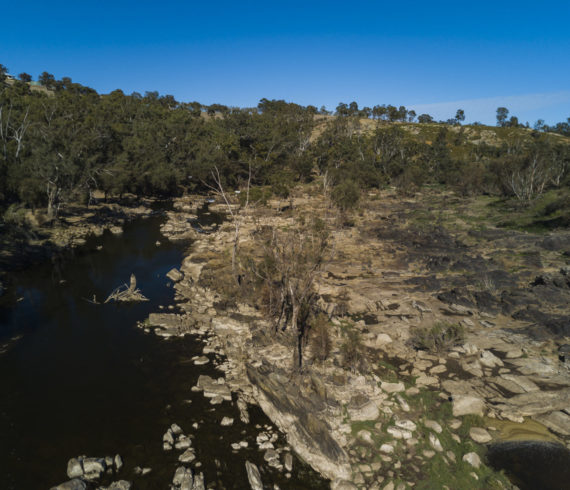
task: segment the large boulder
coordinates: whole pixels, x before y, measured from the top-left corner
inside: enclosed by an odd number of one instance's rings
[[[263,484],[261,478],[260,473],[256,465],[248,461],[246,461],[245,465],[249,483],[252,490],[263,490]]]
[[[348,456],[342,448],[331,435],[331,430],[326,421],[318,416],[319,406],[323,400],[316,401],[303,395],[297,386],[289,381],[288,377],[282,376],[266,367],[257,369],[248,364],[247,369],[247,375],[252,385],[256,388],[255,395],[262,409],[274,423],[287,433],[289,442],[300,456],[304,460],[323,475],[332,480],[337,478],[349,480],[352,474]]]
[[[472,396],[466,395],[455,395],[453,398],[453,404],[452,408],[454,417],[472,414],[476,415],[483,416],[485,405],[484,401],[480,398]]]
[[[231,391],[227,385],[218,383],[217,381],[208,376],[204,375],[200,375],[197,383],[197,387],[203,391],[204,396],[208,398],[221,397],[227,401],[231,401],[232,397],[231,395]]]
[[[82,477],[84,473],[83,467],[80,460],[77,458],[73,458],[68,461],[67,470],[67,476],[72,479]]]
[[[51,490],[86,490],[87,486],[85,482],[83,480],[76,478],[73,479],[51,488]]]
[[[184,277],[184,276],[178,269],[174,268],[173,267],[166,275],[167,278],[171,279],[174,283],[181,281]]]

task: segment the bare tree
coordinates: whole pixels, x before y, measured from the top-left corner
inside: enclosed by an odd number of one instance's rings
[[[225,204],[234,226],[234,238],[232,250],[232,270],[237,281],[237,270],[236,259],[238,251],[240,236],[240,231],[244,217],[248,209],[250,202],[249,198],[252,174],[251,162],[248,166],[248,178],[247,182],[245,203],[238,208],[230,202],[230,199],[224,187],[223,182],[218,168],[216,165],[211,172],[211,176],[215,184],[214,186],[207,184],[206,185],[220,196],[221,196]]]
[[[255,274],[263,280],[265,289],[265,305],[269,314],[273,318],[275,330],[284,330],[289,327],[296,333],[295,365],[301,370],[303,363],[303,350],[307,339],[310,317],[314,313],[317,297],[315,286],[316,277],[332,251],[329,241],[329,234],[323,221],[317,219],[308,224],[284,230],[273,228],[266,233],[263,260],[255,266]]]
[[[550,179],[551,175],[550,170],[538,153],[533,153],[524,164],[516,166],[509,171],[507,175],[506,184],[510,191],[521,201],[529,201],[541,195]]]
[[[0,140],[3,145],[3,150],[4,158],[7,158],[7,148],[8,140],[12,140],[16,142],[15,158],[18,158],[23,147],[24,137],[30,124],[28,120],[29,110],[29,106],[27,109],[21,121],[15,122],[12,121],[12,109],[11,105],[6,114],[3,106],[0,106]]]

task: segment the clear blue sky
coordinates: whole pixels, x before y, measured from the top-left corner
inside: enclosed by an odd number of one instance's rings
[[[443,119],[451,118],[459,107],[465,109],[467,120],[494,123],[495,108],[504,104],[523,122],[544,118],[549,124],[570,118],[570,0],[549,2],[500,0],[471,2],[451,1],[296,1],[144,1],[30,1],[3,1],[0,34],[0,60],[14,75],[24,71],[36,78],[44,69],[59,78],[66,76],[104,93],[120,88],[127,93],[155,90],[183,101],[216,102],[234,106],[254,106],[263,96],[334,109],[339,102],[357,101],[361,106],[388,103],[415,108]]]

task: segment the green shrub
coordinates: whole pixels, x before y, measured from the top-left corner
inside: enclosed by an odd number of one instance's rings
[[[24,227],[28,225],[28,222],[26,218],[28,211],[23,205],[19,204],[11,204],[8,208],[4,213],[3,218],[6,224],[9,224],[20,227]]]
[[[329,357],[331,351],[332,345],[330,337],[330,322],[325,314],[322,313],[317,315],[310,330],[310,341],[312,346],[313,360],[321,362],[325,360]]]
[[[360,189],[358,185],[355,181],[349,179],[343,181],[334,188],[331,195],[333,203],[340,209],[344,211],[353,209],[358,205],[360,198]]]
[[[365,372],[367,369],[367,364],[364,349],[359,332],[353,329],[351,329],[346,332],[346,340],[341,346],[340,350],[342,365],[344,368],[349,369],[354,372]]]
[[[436,323],[430,329],[416,329],[411,338],[411,343],[413,347],[419,350],[426,350],[435,352],[447,350],[455,346],[464,344],[465,338],[464,328],[459,324]]]
[[[266,205],[268,200],[271,196],[271,191],[268,189],[260,187],[252,187],[249,191],[249,203],[252,204],[257,203],[262,205]],[[239,201],[241,206],[245,205],[247,198],[247,192],[243,191],[239,194]]]

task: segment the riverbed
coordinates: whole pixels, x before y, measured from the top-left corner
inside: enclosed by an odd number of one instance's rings
[[[270,422],[257,407],[249,406],[251,423],[241,424],[235,404],[226,402],[214,408],[201,394],[190,391],[199,375],[222,376],[211,364],[195,367],[190,358],[202,353],[203,344],[195,337],[161,340],[137,327],[151,312],[168,311],[174,296],[172,285],[166,275],[169,270],[180,265],[186,244],[173,244],[160,235],[159,228],[162,218],[158,216],[130,222],[119,237],[107,232],[101,237],[88,239],[86,245],[72,253],[62,254],[51,261],[13,274],[10,287],[0,299],[0,384],[2,391],[0,402],[0,487],[7,489],[30,489],[47,488],[67,480],[66,467],[68,459],[81,455],[98,456],[120,454],[126,464],[117,477],[131,481],[136,489],[167,488],[177,466],[178,452],[162,450],[162,436],[172,422],[179,424],[186,433],[192,435],[199,468],[211,488],[248,488],[245,460],[259,465],[264,483],[278,484],[280,488],[327,488],[329,484],[295,457],[290,479],[283,472],[263,466],[263,453],[256,448],[255,438]],[[129,280],[131,274],[135,274],[139,288],[150,301],[134,304],[102,303],[111,291]],[[233,453],[230,444],[247,440],[248,448]],[[225,415],[236,420],[231,427],[221,427],[220,422]],[[135,466],[152,468],[146,476],[135,475]],[[287,446],[281,435],[277,444]]]

